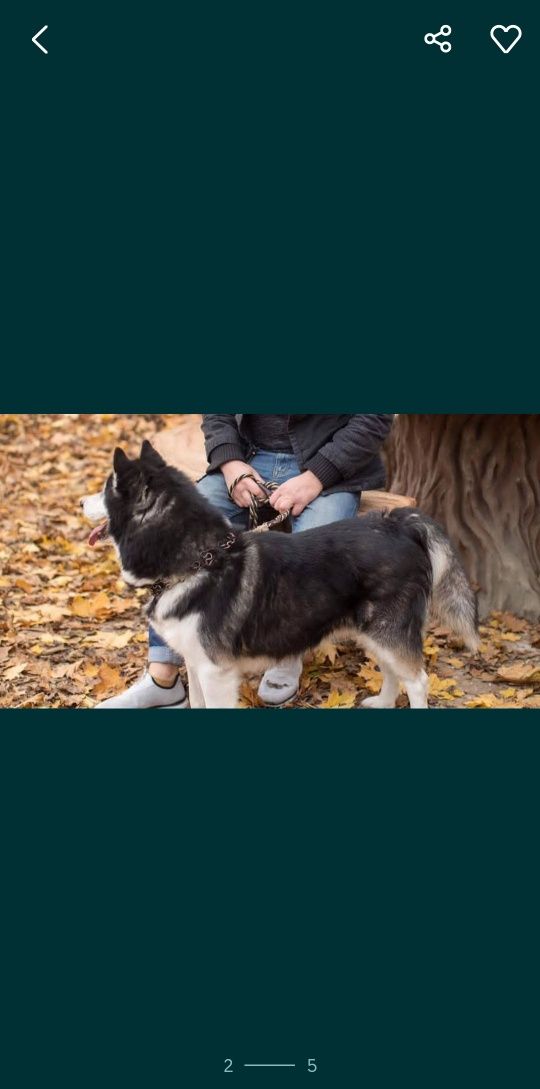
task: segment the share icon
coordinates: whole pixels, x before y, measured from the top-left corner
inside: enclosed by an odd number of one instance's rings
[[[441,41],[438,39],[448,37],[451,33],[451,27],[448,25],[442,25],[438,33],[437,34],[429,33],[425,34],[424,41],[427,45],[431,45],[435,44],[438,45],[442,53],[449,53],[452,48],[450,41]]]

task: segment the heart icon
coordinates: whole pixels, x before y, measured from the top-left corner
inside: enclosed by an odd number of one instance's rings
[[[491,28],[490,36],[503,53],[508,54],[519,41],[523,35],[520,27],[514,24],[506,26],[498,24]]]

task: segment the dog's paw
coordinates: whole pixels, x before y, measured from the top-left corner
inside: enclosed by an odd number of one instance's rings
[[[365,698],[361,703],[361,706],[372,709],[390,709],[395,707],[395,702],[389,702],[385,700],[379,695]]]

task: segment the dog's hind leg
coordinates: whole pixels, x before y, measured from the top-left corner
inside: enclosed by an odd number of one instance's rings
[[[207,709],[235,709],[238,704],[240,677],[235,667],[219,667],[208,660],[200,666],[198,673],[198,680],[202,688],[204,699],[204,704]]]
[[[406,689],[411,709],[428,709],[428,690],[429,684],[427,674],[422,666],[415,674],[404,676],[402,679]]]
[[[405,656],[387,646],[383,646],[370,639],[367,645],[369,651],[377,660],[383,674],[383,683],[381,691],[378,696],[370,697],[363,701],[363,706],[374,708],[390,708],[395,706],[401,685],[405,686],[411,708],[418,709],[428,709],[428,678],[423,666],[423,660],[421,655],[410,655]]]
[[[373,709],[383,709],[394,708],[399,694],[400,688],[399,682],[396,675],[386,662],[381,665],[383,681],[380,694],[365,698],[362,702],[362,706]]]

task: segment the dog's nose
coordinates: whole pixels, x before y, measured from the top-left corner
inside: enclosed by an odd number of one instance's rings
[[[85,502],[84,498],[85,497],[81,498],[79,502],[80,502],[80,507],[83,508],[84,506],[84,502]]]

